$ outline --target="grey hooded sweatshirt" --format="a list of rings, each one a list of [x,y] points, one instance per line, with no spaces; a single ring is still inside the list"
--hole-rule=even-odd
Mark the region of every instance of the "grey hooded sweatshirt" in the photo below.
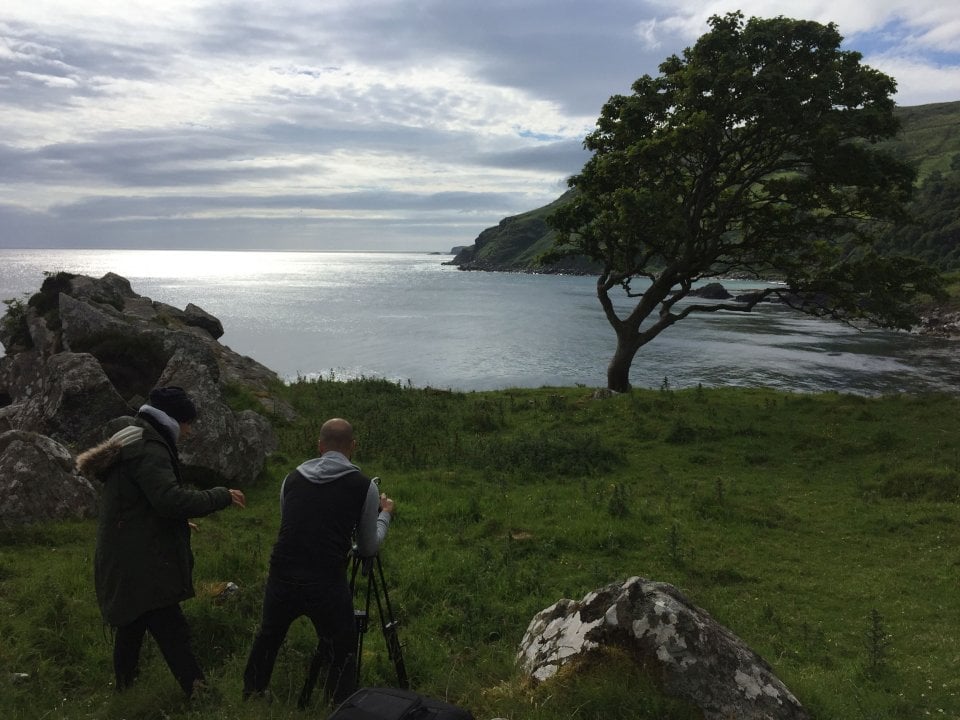
[[[271,557],[272,572],[281,578],[294,582],[310,582],[328,580],[332,573],[338,575],[345,570],[351,545],[355,543],[356,553],[363,557],[375,555],[386,536],[391,519],[390,513],[379,510],[379,488],[342,454],[332,451],[303,463],[285,478],[280,491],[281,519],[279,535]]]

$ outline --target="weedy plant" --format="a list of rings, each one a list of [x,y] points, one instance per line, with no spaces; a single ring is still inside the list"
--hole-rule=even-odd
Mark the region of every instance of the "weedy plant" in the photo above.
[[[867,398],[833,393],[796,395],[746,389],[639,390],[602,399],[583,387],[457,394],[372,380],[299,379],[278,390],[299,415],[293,422],[274,418],[280,445],[257,483],[247,489],[248,509],[203,518],[193,540],[198,597],[184,604],[198,653],[216,693],[196,703],[185,703],[151,640],[145,644],[140,682],[119,696],[112,691],[110,630],[101,625],[90,579],[96,522],[88,520],[0,530],[0,716],[30,720],[59,718],[164,719],[302,718],[296,703],[315,641],[309,622],[296,622],[275,666],[272,704],[241,701],[241,674],[259,617],[268,559],[278,526],[278,484],[292,467],[315,453],[316,435],[323,420],[338,415],[353,421],[360,441],[355,461],[397,501],[397,514],[381,554],[413,688],[469,707],[477,717],[519,720],[622,718],[677,720],[698,717],[687,706],[664,696],[629,656],[615,652],[582,662],[542,685],[528,683],[516,663],[517,647],[533,615],[562,598],[577,599],[601,586],[636,575],[673,584],[763,656],[817,720],[913,719],[926,716],[960,717],[960,680],[955,672],[960,608],[955,601],[960,516],[953,480],[960,451],[960,399],[943,396]],[[391,685],[396,679],[376,626],[364,642],[363,684]],[[209,589],[228,580],[241,590],[220,604]],[[238,408],[258,407],[258,399],[236,388],[228,396]],[[318,692],[308,714],[320,718],[329,712]]]
[[[871,608],[868,618],[868,624],[865,636],[865,644],[867,655],[867,663],[866,668],[869,675],[876,677],[886,669],[892,640],[886,629],[883,618],[876,608]]]

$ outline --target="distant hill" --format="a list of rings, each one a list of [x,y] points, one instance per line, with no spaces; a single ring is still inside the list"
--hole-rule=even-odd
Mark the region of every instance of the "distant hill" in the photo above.
[[[953,157],[960,152],[960,101],[955,102],[931,104],[897,108],[896,113],[902,124],[901,135],[895,140],[886,142],[880,147],[887,147],[902,160],[914,165],[918,172],[918,182],[923,182],[933,171],[950,172]]]
[[[538,258],[553,246],[555,232],[546,224],[546,217],[572,197],[574,190],[568,190],[558,199],[547,205],[520,215],[505,218],[498,225],[482,231],[472,245],[461,248],[450,263],[466,270],[499,270],[503,271],[589,273],[596,272],[597,268],[587,258],[571,258],[553,265],[540,265]]]
[[[960,101],[896,108],[903,129],[897,139],[885,142],[883,146],[916,168],[918,173],[918,192],[913,214],[925,224],[892,230],[881,244],[882,249],[916,255],[946,270],[960,268],[960,159],[960,123]],[[482,231],[473,244],[460,249],[450,263],[466,270],[497,270],[506,271],[590,273],[598,269],[584,258],[572,258],[560,264],[545,266],[538,264],[538,257],[552,247],[555,234],[547,225],[545,218],[572,196],[572,189],[550,204],[522,214],[505,218],[498,225]]]

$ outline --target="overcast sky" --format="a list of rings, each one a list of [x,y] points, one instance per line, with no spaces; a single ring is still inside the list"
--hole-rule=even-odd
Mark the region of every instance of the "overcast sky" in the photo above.
[[[781,16],[837,23],[847,49],[862,51],[865,62],[898,80],[897,104],[911,105],[960,100],[960,4],[935,0],[745,0],[732,4],[699,0],[2,0],[0,21],[0,248],[84,247],[443,251],[472,243],[480,231],[509,216],[539,207],[557,198],[586,159],[581,143],[610,95],[629,92],[631,83],[707,31],[707,17],[740,9],[747,16]]]

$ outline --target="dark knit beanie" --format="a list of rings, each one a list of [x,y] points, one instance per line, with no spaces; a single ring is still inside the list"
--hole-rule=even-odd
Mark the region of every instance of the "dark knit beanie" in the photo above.
[[[195,420],[198,414],[197,408],[183,388],[174,386],[156,388],[149,393],[149,404],[155,408],[165,413],[178,422],[183,423],[189,423]]]

